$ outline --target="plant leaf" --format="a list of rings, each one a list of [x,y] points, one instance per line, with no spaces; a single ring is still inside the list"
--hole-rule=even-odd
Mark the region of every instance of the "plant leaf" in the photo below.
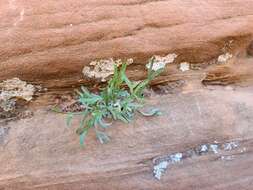
[[[55,106],[56,107],[51,108],[51,111],[58,113],[64,113],[60,108]]]
[[[109,110],[114,120],[118,119],[117,118],[117,114],[115,110],[113,109],[115,108],[110,107],[106,108]]]
[[[134,85],[128,78],[125,73],[123,75],[122,73],[122,78],[124,82],[125,82],[129,89],[131,94],[133,93]]]
[[[153,65],[155,61],[155,57],[152,57],[149,62],[148,69],[148,74],[146,79],[140,82],[137,82],[129,80],[126,74],[127,63],[123,62],[119,63],[120,66],[116,66],[119,64],[114,64],[114,72],[113,76],[99,94],[90,92],[88,89],[82,86],[81,91],[75,90],[79,95],[79,101],[82,105],[82,110],[79,112],[69,112],[67,118],[67,126],[70,126],[74,115],[81,115],[82,119],[76,132],[79,136],[80,144],[83,146],[85,138],[90,128],[94,128],[92,129],[95,130],[97,138],[102,144],[107,143],[110,139],[105,133],[97,130],[97,128],[102,129],[108,128],[112,124],[106,122],[106,119],[115,120],[120,120],[123,122],[128,123],[132,121],[134,117],[135,112],[138,111],[145,116],[161,115],[161,112],[157,109],[152,109],[148,111],[143,111],[137,110],[143,107],[143,102],[144,98],[143,93],[144,89],[148,86],[150,81],[160,74],[164,69],[153,70]],[[60,110],[55,108],[54,111],[60,113],[65,113]]]
[[[113,123],[109,123],[103,122],[105,121],[101,118],[102,119],[98,120],[98,123],[101,128],[106,128],[111,127],[109,126]]]
[[[118,115],[117,113],[117,119],[118,119],[126,123],[127,123],[131,122],[121,114],[123,113],[119,113]]]
[[[159,75],[164,71],[164,68],[160,68],[162,69],[159,69],[155,71],[151,71],[150,74],[149,79],[148,77],[149,81],[149,82],[155,78]]]
[[[81,135],[80,133],[79,140],[80,144],[83,148],[84,146],[84,141],[86,136],[88,132],[88,130],[84,131]]]
[[[152,116],[156,116],[161,115],[161,114],[160,110],[156,108],[153,108],[148,111],[144,111],[138,110],[143,116],[148,116],[146,117]]]
[[[67,126],[68,128],[69,126],[70,128],[73,117],[73,113],[72,112],[67,114],[67,120],[66,118],[67,122],[66,120]]]
[[[145,80],[138,84],[134,90],[134,93],[139,99],[140,97],[143,92],[143,91],[147,86],[149,82],[149,80],[145,79],[147,80]]]
[[[98,139],[101,144],[105,144],[109,142],[110,140],[110,138],[103,132],[96,130],[96,135]]]
[[[81,97],[85,96],[84,95],[84,94],[79,91],[80,90],[75,89],[74,91]]]

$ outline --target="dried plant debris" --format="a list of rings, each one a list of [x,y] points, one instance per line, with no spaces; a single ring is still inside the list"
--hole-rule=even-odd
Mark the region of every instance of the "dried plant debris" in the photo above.
[[[17,110],[19,109],[28,102],[31,101],[36,90],[36,87],[30,84],[17,78],[12,78],[14,79],[9,79],[1,82],[0,85],[0,119],[7,120],[10,118],[14,118],[18,116],[20,117],[24,117]]]
[[[72,112],[81,112],[85,110],[85,106],[84,106],[76,99],[79,99],[74,97],[70,100],[68,99],[63,102],[62,101],[57,103],[55,106],[57,106],[61,112],[65,113]]]
[[[210,60],[198,63],[193,63],[183,62],[179,64],[179,70],[181,70],[183,72],[190,70],[197,70],[206,69],[208,66],[213,65],[219,65],[228,64],[233,57],[233,54],[227,52],[227,53],[222,54],[215,58]]]
[[[202,80],[202,83],[205,85],[228,85],[237,83],[241,82],[241,78],[239,74],[238,76],[230,67],[224,66],[219,68],[218,68],[207,73],[206,77]]]
[[[98,79],[102,81],[100,82],[105,82],[110,79],[109,78],[114,72],[114,65],[120,66],[124,61],[123,61],[120,59],[115,60],[111,58],[112,59],[103,59],[96,61],[94,61],[90,62],[89,66],[85,66],[82,71],[84,76],[91,79]],[[124,62],[128,65],[132,64],[133,63],[133,59],[128,59]]]
[[[173,94],[181,92],[182,89],[185,84],[185,81],[183,80],[174,80],[176,81],[165,82],[167,83],[157,85],[152,87],[152,90],[156,93],[160,95],[165,94]]]
[[[161,179],[162,174],[164,174],[169,165],[178,163],[185,159],[194,157],[195,156],[200,156],[208,154],[214,154],[218,155],[220,160],[225,161],[229,161],[234,159],[236,155],[227,155],[227,152],[239,148],[239,142],[237,141],[230,141],[232,142],[221,143],[213,142],[215,143],[207,144],[202,144],[193,148],[187,150],[183,152],[179,152],[160,157],[154,159],[153,161],[154,165],[153,170],[154,177],[159,180]],[[245,146],[242,150],[239,150],[239,153],[242,153],[246,151],[246,150]]]

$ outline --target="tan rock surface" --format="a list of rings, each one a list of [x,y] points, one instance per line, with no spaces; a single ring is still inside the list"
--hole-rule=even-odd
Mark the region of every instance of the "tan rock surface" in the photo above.
[[[48,112],[43,109],[38,110],[33,118],[10,123],[4,127],[4,132],[0,136],[1,141],[0,148],[0,188],[7,190],[18,189],[69,189],[73,190],[82,189],[162,189],[191,190],[200,189],[209,190],[213,189],[222,190],[231,190],[246,189],[251,190],[253,177],[252,159],[253,161],[252,146],[253,140],[252,117],[253,111],[252,88],[216,88],[211,90],[203,89],[190,90],[188,86],[183,92],[176,95],[155,96],[150,99],[148,104],[158,106],[164,114],[160,117],[154,118],[144,118],[138,116],[132,124],[127,125],[117,122],[107,131],[111,138],[110,144],[102,145],[97,142],[93,133],[89,133],[84,150],[80,148],[79,141],[73,129],[78,126],[79,118],[75,119],[72,128],[66,128],[65,116]],[[223,143],[236,140],[240,143],[235,151],[227,151],[217,154],[209,154],[188,158],[177,164],[170,166],[159,181],[153,177],[153,166],[152,159],[178,152],[184,152],[201,144],[218,142]]]
[[[131,68],[131,76],[135,78],[134,70],[144,71],[143,65],[151,55],[164,55],[174,52],[178,54],[177,63],[184,62],[201,63],[212,59],[227,51],[237,54],[244,51],[252,39],[253,23],[253,0],[209,0],[201,1],[197,0],[183,1],[173,0],[169,1],[163,0],[159,1],[145,0],[102,0],[98,1],[92,0],[79,1],[75,0],[64,1],[14,0],[0,1],[0,80],[17,77],[23,80],[41,83],[49,87],[74,85],[78,83],[87,83],[87,80],[82,79],[82,68],[94,59],[107,58],[134,58],[135,63]],[[143,71],[141,73],[138,77],[143,77]]]
[[[67,190],[90,189],[158,189],[193,190],[197,189],[212,190],[235,190],[242,189],[251,190],[253,185],[252,151],[253,137],[252,123],[253,107],[252,97],[253,91],[252,87],[205,87],[201,84],[210,85],[251,84],[253,80],[252,36],[253,32],[253,0],[157,0],[70,0],[66,1],[36,0],[8,0],[0,2],[0,81],[17,77],[29,83],[41,84],[42,90],[34,96],[34,101],[18,111],[34,111],[34,117],[6,123],[0,121],[0,190],[47,189]],[[151,97],[147,103],[160,108],[164,115],[157,118],[143,118],[138,116],[131,125],[116,123],[107,131],[112,139],[109,144],[100,145],[92,133],[88,136],[85,149],[81,149],[74,128],[78,125],[79,119],[75,119],[72,128],[66,128],[65,116],[48,111],[43,105],[51,105],[55,103],[55,95],[62,97],[75,87],[81,84],[94,87],[94,82],[84,78],[82,73],[84,66],[89,66],[90,62],[97,59],[119,59],[134,58],[134,63],[130,65],[127,73],[129,77],[138,80],[144,77],[147,60],[153,55],[164,56],[175,53],[177,56],[175,61],[167,65],[164,73],[153,84],[169,83],[162,91],[174,91],[168,95]],[[177,164],[170,166],[158,182],[153,175],[153,159],[179,152],[185,152],[204,143],[224,143],[235,140],[239,142],[238,149],[217,154],[209,154],[188,158]],[[187,67],[180,67],[180,63],[187,63]],[[45,93],[43,87],[48,87],[49,91]]]

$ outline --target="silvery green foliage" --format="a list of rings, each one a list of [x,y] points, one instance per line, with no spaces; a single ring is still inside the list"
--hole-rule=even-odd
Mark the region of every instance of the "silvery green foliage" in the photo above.
[[[159,115],[160,111],[157,109],[152,109],[148,112],[143,112],[139,110],[144,104],[144,98],[143,93],[144,89],[149,85],[150,81],[159,75],[163,70],[163,68],[156,70],[152,69],[154,61],[154,58],[150,60],[150,66],[148,70],[148,74],[146,79],[140,82],[136,82],[130,81],[126,75],[126,71],[127,63],[123,63],[119,66],[115,65],[114,68],[114,75],[108,83],[107,87],[103,89],[100,93],[96,94],[91,92],[87,89],[82,86],[81,91],[76,91],[79,95],[79,101],[85,108],[83,112],[77,113],[68,113],[67,121],[67,125],[70,126],[72,119],[74,115],[81,115],[82,119],[76,132],[80,137],[80,144],[83,145],[86,137],[90,129],[94,129],[97,137],[100,143],[107,143],[110,139],[104,131],[111,125],[111,121],[116,120],[120,120],[126,123],[132,122],[135,112],[138,111],[145,116]]]

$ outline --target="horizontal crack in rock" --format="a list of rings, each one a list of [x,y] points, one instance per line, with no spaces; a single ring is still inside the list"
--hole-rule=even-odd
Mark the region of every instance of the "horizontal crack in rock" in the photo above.
[[[195,156],[200,156],[208,154],[220,154],[225,151],[231,151],[235,149],[239,148],[239,142],[237,141],[230,141],[232,142],[221,143],[213,142],[215,143],[207,144],[202,144],[192,148],[183,152],[179,152],[160,157],[153,159],[153,165],[154,163],[153,171],[154,177],[159,180],[160,180],[163,173],[165,173],[165,172],[169,165],[178,163],[185,159],[194,157]],[[221,155],[219,158],[222,160],[232,160],[233,156]],[[243,148],[244,153],[246,148]]]

